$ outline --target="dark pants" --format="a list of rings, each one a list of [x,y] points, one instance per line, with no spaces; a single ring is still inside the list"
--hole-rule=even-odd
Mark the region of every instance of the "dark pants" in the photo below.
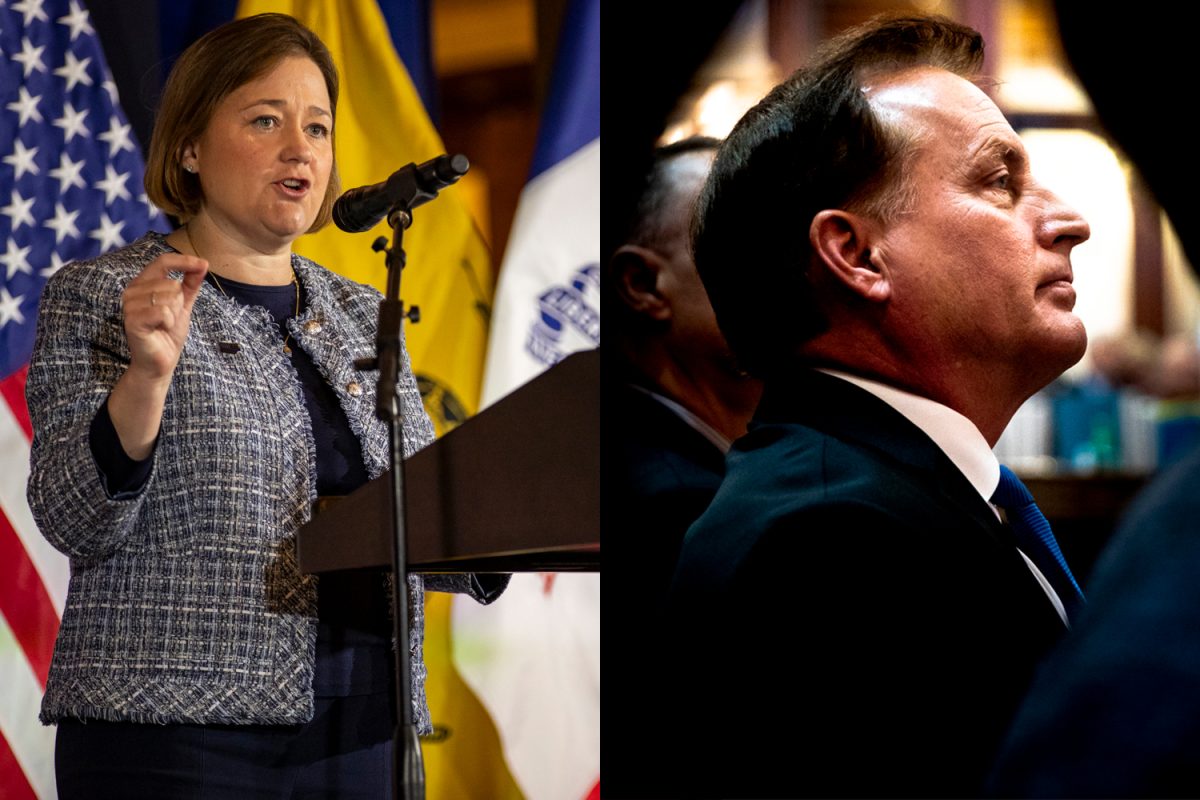
[[[243,725],[141,724],[137,723],[65,720],[59,723],[55,759],[59,800],[268,800],[316,800],[320,798],[355,798],[381,800],[391,797],[393,723],[388,693],[338,698],[317,698],[314,719],[307,724],[284,726]]]

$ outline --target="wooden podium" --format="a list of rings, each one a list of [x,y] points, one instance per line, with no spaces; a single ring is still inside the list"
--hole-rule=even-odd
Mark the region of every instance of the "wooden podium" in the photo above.
[[[405,472],[408,563],[411,572],[599,571],[600,546],[600,361],[598,349],[573,354],[405,461]],[[374,567],[391,569],[391,532],[387,474],[383,475],[346,497],[319,500],[312,520],[300,529],[297,541],[299,566],[306,573]]]

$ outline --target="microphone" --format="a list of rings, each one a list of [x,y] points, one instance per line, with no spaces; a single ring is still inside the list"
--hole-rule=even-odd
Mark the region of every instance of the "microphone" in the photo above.
[[[385,181],[373,185],[351,189],[340,196],[333,206],[333,222],[343,231],[354,233],[366,231],[373,227],[399,204],[410,210],[435,198],[440,190],[456,182],[470,168],[466,155],[458,154],[451,156],[444,154],[418,165],[410,163],[396,171]]]

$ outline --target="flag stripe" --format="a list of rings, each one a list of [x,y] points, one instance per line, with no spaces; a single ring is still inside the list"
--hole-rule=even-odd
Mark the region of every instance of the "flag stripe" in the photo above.
[[[27,441],[32,441],[32,427],[24,396],[27,367],[22,367],[17,372],[0,382],[0,395],[6,402],[11,413],[25,435]]]
[[[6,743],[0,749],[0,797],[56,797],[53,761],[55,729],[41,726],[38,715],[70,577],[69,562],[41,536],[25,498],[33,429],[24,397],[26,373],[36,334],[37,304],[47,279],[69,262],[98,255],[133,240],[150,227],[166,229],[166,220],[141,191],[143,172],[140,148],[124,115],[94,27],[81,0],[37,0],[20,4],[0,0],[0,209],[0,419],[0,730]]]
[[[27,781],[37,796],[45,799],[57,797],[54,782],[53,761],[55,729],[42,725],[38,719],[42,690],[20,648],[4,615],[0,613],[0,675],[4,676],[3,689],[0,693],[0,728]],[[8,797],[12,790],[7,783],[0,782],[0,796]]]
[[[63,611],[69,578],[69,567],[67,559],[50,545],[38,530],[25,498],[25,489],[29,474],[30,444],[20,429],[18,419],[6,403],[0,403],[0,477],[0,508],[7,517],[27,555],[35,567],[59,617]]]
[[[10,800],[37,800],[37,796],[25,775],[2,732],[0,730],[0,787],[4,788],[4,797]]]
[[[4,614],[32,669],[44,690],[59,621],[56,611],[34,566],[4,511],[0,508],[0,561],[6,565],[6,580],[0,582],[0,613]]]

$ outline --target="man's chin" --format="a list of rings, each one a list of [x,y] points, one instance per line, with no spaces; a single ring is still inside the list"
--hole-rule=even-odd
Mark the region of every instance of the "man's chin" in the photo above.
[[[1081,320],[1073,314],[1066,314],[1069,320],[1057,331],[1052,343],[1047,348],[1042,360],[1047,367],[1056,370],[1051,380],[1079,362],[1086,352],[1088,340],[1086,330]]]

